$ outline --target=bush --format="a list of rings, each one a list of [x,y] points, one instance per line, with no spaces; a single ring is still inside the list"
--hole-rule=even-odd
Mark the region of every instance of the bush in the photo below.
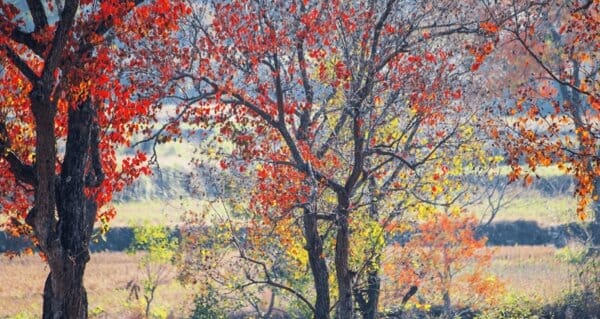
[[[226,318],[225,314],[218,308],[219,301],[213,292],[209,292],[209,293],[205,295],[197,295],[194,300],[194,309],[190,319],[219,319]]]
[[[542,312],[542,318],[563,319],[597,319],[600,315],[600,303],[598,300],[598,296],[591,292],[587,291],[579,291],[575,292],[571,292],[556,302],[545,306]]]
[[[498,306],[495,308],[487,311],[476,317],[479,319],[536,319],[540,317],[535,314],[539,312],[540,303],[535,301],[524,295],[512,293],[508,293]]]
[[[145,276],[141,281],[142,294],[146,305],[145,310],[145,317],[149,318],[152,313],[153,317],[163,318],[163,314],[159,311],[155,315],[151,310],[151,305],[154,300],[156,290],[158,286],[167,282],[170,275],[170,266],[174,259],[178,246],[179,242],[177,238],[171,235],[171,233],[166,226],[145,224],[144,225],[133,228],[134,235],[134,239],[129,249],[129,253],[134,254],[141,249],[146,253],[140,258],[138,266]],[[139,291],[140,287],[137,283],[132,283],[131,289]]]

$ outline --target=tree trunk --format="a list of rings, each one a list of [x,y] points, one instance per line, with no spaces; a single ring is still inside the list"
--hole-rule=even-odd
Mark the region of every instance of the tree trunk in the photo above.
[[[451,299],[448,291],[444,291],[443,296],[444,308],[443,312],[442,317],[443,318],[449,319],[452,318],[452,308]]]
[[[373,256],[373,260],[368,261],[378,266],[374,267],[371,266],[367,268],[367,276],[366,301],[362,295],[362,291],[357,292],[361,295],[360,310],[363,319],[377,319],[378,301],[380,293],[380,280],[378,270],[381,265],[380,252],[375,251],[379,247],[372,247],[374,253]],[[368,180],[369,181],[368,188],[371,199],[369,206],[369,217],[374,221],[379,222],[379,214],[378,203],[381,196],[377,196],[377,185],[374,176],[370,176]]]
[[[44,289],[43,302],[43,319],[74,318],[87,318],[87,296],[85,288],[83,286],[83,276],[85,264],[63,263],[66,269],[61,273],[57,273],[53,271],[47,277]]]
[[[309,261],[314,281],[316,296],[314,319],[329,319],[330,305],[329,285],[328,281],[329,275],[327,266],[324,258],[323,257],[323,243],[318,231],[318,226],[316,214],[309,209],[305,209],[303,218],[304,226],[304,234],[306,241],[306,249],[308,253]]]
[[[339,298],[337,306],[336,319],[350,319],[354,318],[352,291],[352,276],[349,267],[349,226],[348,217],[350,202],[347,194],[337,194],[338,205],[337,214],[337,229],[335,251],[335,264]]]
[[[590,240],[592,246],[597,247],[600,243],[600,177],[596,177],[594,181],[594,190],[593,195],[595,199],[593,199],[591,204],[592,208],[593,218],[594,218],[591,225],[591,242]]]
[[[43,319],[87,318],[87,297],[83,282],[85,267],[90,258],[89,246],[97,209],[97,203],[85,195],[86,181],[94,181],[96,185],[103,175],[97,170],[100,166],[98,158],[90,160],[90,154],[98,157],[98,128],[95,122],[95,114],[89,99],[69,111],[68,131],[65,154],[62,164],[60,178],[55,175],[56,143],[54,132],[55,107],[50,103],[41,103],[33,108],[36,119],[37,151],[36,171],[38,179],[35,192],[35,205],[26,221],[32,226],[39,241],[40,249],[47,255],[50,272],[47,278],[44,290]],[[86,177],[86,170],[89,166],[96,171]]]
[[[600,177],[596,177],[594,183],[594,194],[595,198],[592,203],[592,207],[594,215],[594,223],[598,226],[600,226]]]
[[[377,270],[373,270],[368,272],[367,285],[367,301],[365,309],[362,312],[363,319],[376,319],[377,315],[378,305],[378,301],[380,290],[380,280]],[[379,260],[376,261],[379,263]]]

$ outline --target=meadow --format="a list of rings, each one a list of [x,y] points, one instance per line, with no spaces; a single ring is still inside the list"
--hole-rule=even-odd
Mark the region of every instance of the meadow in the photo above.
[[[578,287],[572,276],[572,267],[556,258],[556,248],[548,246],[517,246],[513,247],[498,247],[490,270],[503,281],[511,295],[524,296],[542,305],[551,302]],[[126,287],[131,280],[139,282],[140,274],[137,261],[140,255],[131,255],[121,252],[94,253],[86,271],[85,282],[88,293],[90,318],[141,318],[143,313],[143,303],[141,299],[135,299]],[[0,318],[38,318],[41,312],[42,297],[41,293],[47,270],[38,256],[28,256],[9,260],[5,258],[0,259],[0,283]],[[182,318],[187,314],[192,303],[193,289],[181,285],[175,278],[175,271],[172,267],[170,279],[157,289],[157,296],[153,308],[154,317],[158,318],[170,316],[174,318]]]
[[[557,301],[580,288],[576,278],[577,268],[557,258],[559,250],[553,246],[495,246],[495,253],[490,269],[503,282],[506,289],[503,302],[522,302],[538,309]],[[122,252],[101,252],[93,254],[85,274],[85,285],[88,292],[90,318],[144,318],[144,301],[140,291],[137,299],[131,287],[142,285],[144,270],[139,267],[141,252],[133,255]],[[158,224],[173,227],[180,225],[186,212],[201,210],[209,201],[196,199],[191,196],[155,196],[161,193],[155,178],[144,177],[135,187],[131,194],[124,194],[114,205],[118,212],[117,216],[111,223],[111,227],[129,227],[145,224]],[[0,318],[40,318],[43,286],[48,269],[38,256],[25,256],[9,259],[3,256],[0,261]],[[519,187],[510,191],[502,208],[494,220],[510,222],[520,220],[534,221],[541,226],[548,226],[578,222],[573,210],[575,199],[564,192],[552,195],[545,193],[539,185],[528,189]],[[167,277],[158,288],[152,305],[151,318],[185,318],[193,307],[194,287],[185,287],[177,279],[177,268],[169,265]],[[176,158],[171,158],[164,167],[164,183],[174,183],[171,191],[185,194],[184,183],[169,174],[182,169]],[[469,211],[477,213],[485,220],[483,203],[469,207]],[[556,170],[552,168],[539,172],[544,178],[557,176]],[[142,200],[130,200],[138,197]]]

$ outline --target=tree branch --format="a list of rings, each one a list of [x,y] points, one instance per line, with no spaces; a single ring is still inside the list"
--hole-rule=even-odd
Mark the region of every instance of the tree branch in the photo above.
[[[34,33],[48,26],[47,16],[43,5],[41,0],[27,0],[27,4],[29,8],[35,26]]]
[[[6,129],[5,123],[1,122],[0,125],[0,153],[3,158],[9,163],[11,172],[15,177],[18,181],[34,186],[37,184],[37,180],[36,180],[33,167],[24,163],[10,148],[10,143],[9,136]]]
[[[5,51],[7,56],[12,62],[19,70],[31,83],[35,83],[39,78],[35,73],[23,59],[6,44],[1,46],[1,49]]]
[[[11,39],[16,42],[22,44],[26,46],[36,54],[41,57],[42,57],[45,49],[46,48],[33,38],[32,34],[23,32],[17,28],[14,28],[10,36]]]
[[[56,29],[49,54],[45,60],[44,68],[41,77],[44,82],[50,81],[59,63],[67,42],[69,32],[74,24],[75,16],[79,6],[79,2],[76,0],[65,0],[65,5]]]

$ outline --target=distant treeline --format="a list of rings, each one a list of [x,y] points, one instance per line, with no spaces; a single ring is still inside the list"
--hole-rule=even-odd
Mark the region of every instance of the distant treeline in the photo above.
[[[543,227],[534,221],[502,221],[493,223],[478,230],[478,236],[488,236],[488,245],[495,246],[534,245],[553,245],[557,247],[564,247],[570,240],[585,241],[592,236],[596,245],[600,244],[600,227],[593,224],[583,224],[573,223],[547,227]],[[92,242],[90,248],[92,252],[107,251],[125,251],[130,245],[133,239],[133,227],[116,227],[111,229],[103,236],[98,235]],[[0,252],[17,251],[26,247],[31,247],[31,242],[25,238],[17,238],[0,231]],[[403,236],[396,238],[400,242],[405,242],[410,236],[409,232]],[[173,229],[172,236],[181,237],[179,229]]]

